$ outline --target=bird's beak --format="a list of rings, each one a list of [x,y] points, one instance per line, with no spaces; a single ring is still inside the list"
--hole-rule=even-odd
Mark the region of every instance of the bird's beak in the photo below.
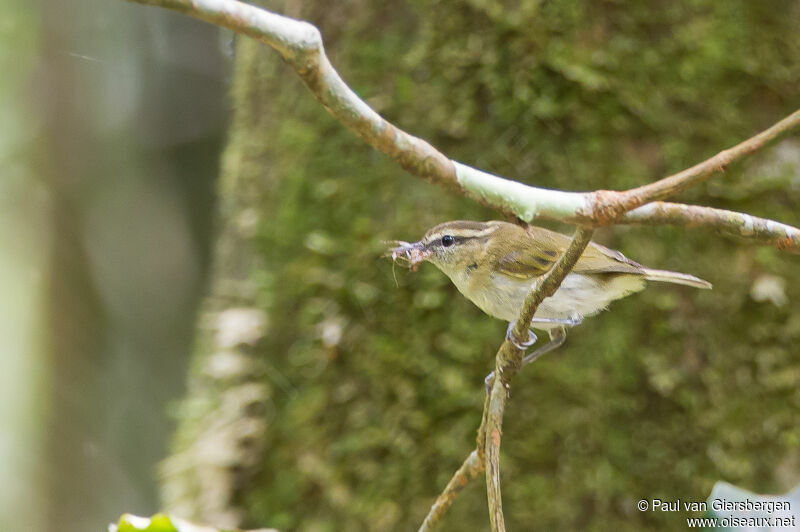
[[[398,245],[391,250],[391,255],[393,260],[406,260],[413,269],[420,263],[429,258],[433,254],[432,250],[426,248],[423,242],[421,241],[413,243],[398,241]]]

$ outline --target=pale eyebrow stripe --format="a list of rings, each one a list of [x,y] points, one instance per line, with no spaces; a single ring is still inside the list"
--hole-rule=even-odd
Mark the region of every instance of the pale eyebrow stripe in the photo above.
[[[426,236],[425,241],[429,243],[439,239],[446,235],[450,235],[462,239],[484,238],[490,235],[499,229],[499,227],[491,225],[481,230],[479,230],[462,227],[454,227],[445,232],[439,232]]]
[[[495,226],[490,226],[485,229],[475,234],[473,237],[482,237],[487,236],[491,234],[499,229],[499,227]]]

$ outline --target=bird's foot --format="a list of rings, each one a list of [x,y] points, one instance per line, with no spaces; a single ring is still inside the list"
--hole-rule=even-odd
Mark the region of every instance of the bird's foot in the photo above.
[[[554,328],[549,331],[551,341],[537,349],[530,354],[524,357],[522,361],[522,366],[532,363],[541,356],[559,347],[564,343],[566,336],[566,331],[563,326]],[[487,396],[491,393],[492,384],[496,373],[493,370],[485,379],[485,384]],[[514,323],[512,321],[507,332],[507,338],[524,352],[524,348],[520,347],[514,342],[513,338],[508,338],[512,331]],[[530,345],[535,341],[535,335],[533,335],[534,340]],[[580,323],[580,318],[578,323]]]
[[[495,372],[493,370],[491,373],[487,375],[485,379],[485,383],[486,395],[490,395],[492,386],[493,384]]]
[[[528,330],[529,337],[527,341],[520,343],[518,343],[513,334],[513,330],[516,324],[516,319],[515,321],[510,322],[506,333],[506,339],[512,343],[516,347],[520,350],[524,351],[536,343],[537,337],[532,331]]]
[[[517,342],[513,334],[513,330],[516,324],[516,320],[509,323],[506,334],[506,339],[512,343],[515,347],[524,352],[530,347],[535,344],[538,338],[537,338],[536,334],[529,330],[528,331],[529,336],[527,341],[520,343]],[[485,379],[486,392],[487,396],[490,393],[495,374],[493,370]]]

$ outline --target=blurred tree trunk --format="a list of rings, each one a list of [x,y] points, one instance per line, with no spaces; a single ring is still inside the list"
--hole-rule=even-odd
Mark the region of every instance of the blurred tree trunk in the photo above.
[[[209,297],[201,321],[197,363],[189,384],[187,403],[176,439],[181,450],[163,464],[163,499],[170,512],[223,527],[235,527],[242,524],[245,515],[241,506],[244,493],[252,487],[248,482],[259,469],[260,457],[264,451],[264,405],[268,392],[263,382],[264,366],[251,348],[264,333],[266,314],[258,308],[258,292],[250,277],[257,276],[262,267],[254,252],[255,230],[260,220],[271,215],[260,208],[271,185],[268,135],[273,125],[269,88],[276,66],[267,49],[250,40],[239,40],[236,45],[236,66],[231,95],[234,112],[228,144],[224,154],[220,184],[220,223]],[[201,408],[187,408],[196,402]]]
[[[120,3],[72,0],[42,3],[42,54],[36,96],[42,131],[37,169],[49,200],[49,254],[44,276],[50,294],[46,301],[48,376],[45,422],[46,456],[41,459],[47,502],[46,514],[47,530],[83,532],[102,529],[122,511],[153,513],[158,507],[153,477],[174,424],[164,413],[167,403],[182,392],[193,331],[195,310],[203,290],[213,213],[213,184],[221,141],[223,70],[215,29],[183,18]]]

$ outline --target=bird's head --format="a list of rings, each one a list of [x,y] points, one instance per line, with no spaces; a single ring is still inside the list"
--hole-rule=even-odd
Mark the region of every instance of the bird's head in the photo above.
[[[414,268],[420,263],[427,260],[435,265],[448,276],[457,271],[465,269],[477,264],[483,255],[490,237],[499,227],[496,222],[456,221],[450,221],[438,225],[430,229],[420,241],[412,243],[399,242],[400,246],[393,248],[391,254],[394,260],[400,259],[405,260]]]

